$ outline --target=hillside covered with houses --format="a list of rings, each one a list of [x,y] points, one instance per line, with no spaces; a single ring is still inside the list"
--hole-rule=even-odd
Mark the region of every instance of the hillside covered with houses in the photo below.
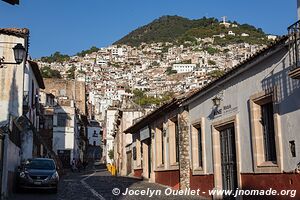
[[[162,199],[300,199],[300,161],[299,136],[300,102],[300,70],[299,59],[300,21],[289,26],[287,35],[280,36],[268,35],[260,28],[230,20],[226,17],[193,19],[166,15],[132,31],[115,42],[104,47],[93,46],[70,55],[57,51],[50,55],[31,59],[31,36],[39,38],[27,28],[0,28],[0,111],[0,199],[33,199],[37,197],[43,199],[130,199],[153,198]],[[87,35],[81,35],[75,41],[91,40]],[[1,0],[12,5],[19,4],[19,0]],[[37,189],[43,192],[28,194],[28,189]],[[300,1],[298,0],[297,9],[300,20]],[[105,5],[96,1],[92,5]],[[58,41],[54,49],[61,48]],[[48,191],[55,194],[48,195]]]
[[[110,46],[101,48],[93,47],[91,49],[80,52],[73,56],[64,55],[58,52],[50,56],[37,59],[43,75],[47,78],[52,76],[56,78],[74,78],[79,80],[86,81],[88,92],[95,98],[92,102],[97,114],[102,113],[101,119],[103,120],[103,102],[109,102],[106,107],[114,101],[120,101],[124,95],[130,97],[134,96],[135,103],[145,107],[155,107],[179,94],[200,88],[247,58],[274,40],[277,36],[268,36],[261,30],[249,25],[241,25],[236,22],[227,22],[225,16],[221,22],[214,18],[191,20],[176,16],[163,16],[149,24],[134,31]],[[141,90],[143,94],[137,95]],[[147,39],[150,34],[152,39]]]

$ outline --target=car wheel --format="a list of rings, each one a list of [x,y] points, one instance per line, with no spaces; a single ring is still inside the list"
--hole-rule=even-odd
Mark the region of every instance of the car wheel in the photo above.
[[[23,188],[21,188],[21,187],[17,185],[16,188],[16,193],[22,193],[23,192]]]
[[[56,194],[58,192],[58,188],[57,187],[53,189],[52,192]]]

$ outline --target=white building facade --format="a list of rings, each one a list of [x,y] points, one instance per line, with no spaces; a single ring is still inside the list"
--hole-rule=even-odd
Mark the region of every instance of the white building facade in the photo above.
[[[111,153],[114,149],[114,136],[112,135],[116,134],[114,132],[115,125],[114,123],[117,116],[116,115],[118,111],[117,108],[111,107],[107,109],[106,114],[106,118],[105,122],[106,128],[105,137],[106,143],[104,151],[105,156],[106,160],[106,163],[110,163],[112,164],[114,160],[111,157],[112,153]]]
[[[179,73],[186,73],[194,71],[196,67],[196,64],[173,64],[172,69],[172,70],[176,70],[178,74]]]
[[[54,110],[53,121],[53,144],[52,142],[53,151],[57,153],[58,155],[62,154],[66,155],[67,159],[62,161],[64,165],[64,167],[68,167],[74,157],[76,159],[81,159],[81,153],[79,147],[79,128],[77,123],[78,121],[76,110],[74,106],[74,101],[66,101],[65,105],[60,102],[60,106],[56,106]]]
[[[1,198],[6,198],[13,190],[15,182],[15,173],[17,168],[21,163],[21,162],[33,157],[34,151],[33,134],[38,130],[39,118],[39,100],[38,100],[40,88],[44,88],[44,84],[38,67],[36,63],[27,60],[28,54],[28,47],[29,29],[23,29],[9,28],[7,29],[0,29],[0,41],[1,45],[0,50],[0,58],[4,58],[0,67],[0,151],[0,182]],[[25,56],[23,60],[20,64],[16,64],[13,49],[17,44],[22,45],[25,49]]]

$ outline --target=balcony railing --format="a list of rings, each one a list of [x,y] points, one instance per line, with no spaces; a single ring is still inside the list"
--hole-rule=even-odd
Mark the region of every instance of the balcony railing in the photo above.
[[[300,79],[300,54],[299,50],[300,38],[300,20],[288,27],[289,43],[289,50],[291,66],[291,71],[289,72],[289,76],[292,78],[296,79]]]

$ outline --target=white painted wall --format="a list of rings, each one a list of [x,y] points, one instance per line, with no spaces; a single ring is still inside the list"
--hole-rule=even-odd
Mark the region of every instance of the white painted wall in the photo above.
[[[55,109],[53,119],[53,125],[54,123],[53,130],[53,149],[55,153],[59,150],[71,150],[71,158],[70,162],[73,158],[79,158],[80,153],[79,151],[78,142],[79,144],[78,137],[78,130],[76,118],[75,113],[75,108],[73,107],[63,106],[60,108]],[[58,127],[57,124],[57,114],[60,113],[66,113],[69,115],[70,119],[70,126],[64,127]]]
[[[0,70],[0,124],[11,124],[12,120],[18,117],[22,114],[23,104],[23,95],[24,61],[20,64],[10,65],[4,65]],[[8,184],[13,184],[9,178],[9,174],[13,174],[15,170],[20,163],[20,148],[10,141],[7,134],[4,141],[4,151],[3,164],[2,180],[0,180],[2,184],[1,196],[7,196],[8,192]],[[0,50],[0,58],[5,57],[5,62],[15,62],[14,56],[12,48],[17,44],[15,43],[20,43],[27,49],[24,38],[20,38],[15,36],[0,34],[1,47]]]
[[[39,129],[39,125],[38,127],[39,122],[39,118],[36,114],[36,107],[32,105],[36,103],[36,95],[39,96],[39,93],[40,89],[32,68],[30,64],[27,62],[25,67],[24,74],[24,92],[28,93],[29,105],[29,111],[26,115],[27,117],[31,122],[37,129],[37,132]],[[24,160],[31,159],[33,155],[33,133],[30,129],[29,131],[26,131],[22,132],[21,137],[21,150],[22,154],[21,159]]]
[[[4,67],[0,69],[0,107],[1,113],[0,118],[0,122],[8,121],[10,117],[12,118],[20,116],[22,114],[23,98],[23,84],[24,66],[24,62],[18,65],[4,65]],[[0,40],[1,42],[5,41],[7,43],[1,43],[0,53],[0,57],[5,57],[5,62],[15,62],[12,48],[13,48],[16,43],[20,43],[24,45],[25,42],[23,38],[18,38],[14,36],[11,36],[0,34]]]
[[[133,140],[132,138],[132,134],[126,134],[122,132],[126,130],[126,129],[133,125],[133,121],[138,118],[139,118],[144,115],[144,113],[140,111],[135,110],[131,111],[130,110],[126,111],[126,109],[123,113],[122,120],[122,124],[121,131],[122,137],[121,137],[123,141],[121,141],[121,147],[122,151],[121,160],[122,164],[121,175],[126,175],[130,172],[127,172],[127,162],[126,147],[128,144],[132,144]]]
[[[114,142],[113,134],[114,126],[114,122],[116,117],[115,115],[117,111],[116,109],[109,109],[107,110],[106,119],[106,152],[106,162],[108,163],[112,163],[113,161],[113,160],[109,158],[109,151],[113,149],[114,145],[113,140]]]
[[[16,167],[20,165],[20,156],[19,156],[21,152],[20,153],[20,148],[15,145],[15,144],[10,141],[9,140],[8,147],[8,153],[7,162],[8,170],[12,172],[14,172],[16,168]]]
[[[10,141],[7,134],[5,136],[4,143],[4,147],[5,151],[3,153],[3,161],[4,159],[3,165],[2,180],[0,180],[1,182],[2,188],[0,188],[1,191],[0,192],[1,198],[2,196],[6,196],[8,195],[8,191],[9,173],[10,175],[14,174],[15,171],[18,165],[19,167],[20,163],[20,148]]]
[[[238,116],[239,124],[240,139],[236,148],[240,148],[241,152],[241,173],[253,173],[253,157],[251,137],[249,112],[250,112],[248,103],[251,95],[262,91],[265,89],[274,87],[275,85],[278,87],[279,109],[282,138],[283,160],[283,170],[287,172],[295,169],[297,164],[300,160],[300,136],[298,133],[300,126],[299,122],[300,116],[300,84],[299,80],[290,79],[287,75],[289,68],[288,54],[286,50],[281,50],[262,62],[253,66],[248,70],[223,83],[218,84],[218,88],[216,88],[212,91],[208,91],[204,96],[200,97],[189,104],[190,123],[198,122],[202,116],[205,122],[205,149],[212,152],[211,129],[213,121],[219,120],[236,115]],[[220,116],[216,118],[210,118],[213,109],[212,98],[219,93],[223,92],[221,108],[229,104],[233,108],[238,108],[234,111]],[[290,153],[289,144],[289,140],[295,140],[297,157],[293,158]],[[212,155],[208,154],[207,158],[207,167],[208,173],[213,173],[213,164]]]
[[[29,131],[25,131],[21,133],[21,160],[24,161],[29,160],[27,159],[32,159],[33,149],[33,133],[30,129]]]
[[[173,64],[172,69],[172,70],[176,70],[178,74],[179,73],[184,73],[191,72],[196,68],[196,64]]]

